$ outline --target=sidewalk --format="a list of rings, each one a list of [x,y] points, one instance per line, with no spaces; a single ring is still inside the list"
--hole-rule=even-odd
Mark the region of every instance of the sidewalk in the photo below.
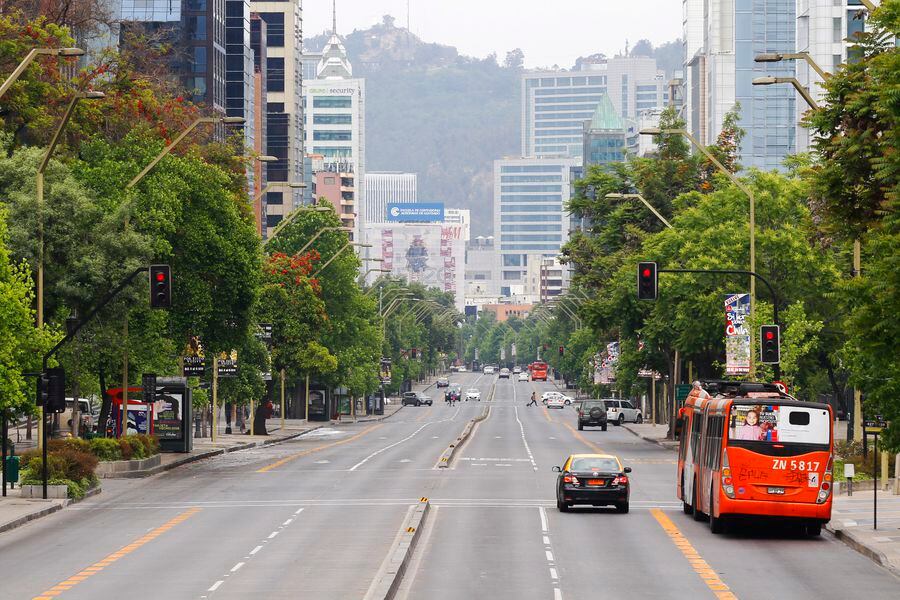
[[[896,575],[900,577],[900,496],[885,492],[878,492],[878,530],[873,530],[873,491],[855,491],[852,496],[836,496],[833,501],[832,521],[825,528],[847,545],[886,568]]]
[[[654,425],[650,423],[637,424],[631,423],[626,423],[621,426],[643,440],[657,444],[667,449],[676,450],[679,443],[677,440],[672,440],[666,439],[668,428],[667,424]]]

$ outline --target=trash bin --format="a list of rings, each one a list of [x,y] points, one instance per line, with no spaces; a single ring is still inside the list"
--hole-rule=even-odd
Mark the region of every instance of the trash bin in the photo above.
[[[6,458],[5,469],[6,481],[12,484],[13,488],[19,478],[20,464],[20,456],[8,456]]]

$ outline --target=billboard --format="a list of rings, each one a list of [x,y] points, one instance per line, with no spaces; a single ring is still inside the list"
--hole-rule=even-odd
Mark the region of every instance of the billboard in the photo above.
[[[407,203],[389,202],[386,206],[386,213],[385,220],[388,222],[443,222],[444,218],[444,203]]]
[[[748,374],[750,370],[750,334],[745,324],[750,312],[750,294],[729,294],[724,302],[726,321],[725,331],[726,361],[726,375]]]
[[[370,257],[383,259],[382,268],[390,271],[392,276],[404,278],[411,282],[416,282],[454,294],[456,309],[460,311],[464,310],[464,274],[465,246],[461,228],[437,223],[386,223],[382,224],[371,224],[367,226],[367,238],[372,245]]]

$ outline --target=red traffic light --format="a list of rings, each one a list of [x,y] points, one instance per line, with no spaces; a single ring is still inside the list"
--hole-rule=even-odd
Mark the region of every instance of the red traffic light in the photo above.
[[[649,268],[645,268],[642,272],[642,276],[646,278],[648,278],[650,277],[652,273],[650,269]]]
[[[766,330],[765,335],[766,340],[773,340],[775,336],[773,331],[767,331]]]
[[[161,271],[158,271],[155,276],[157,282],[164,282],[166,278],[166,274]]]

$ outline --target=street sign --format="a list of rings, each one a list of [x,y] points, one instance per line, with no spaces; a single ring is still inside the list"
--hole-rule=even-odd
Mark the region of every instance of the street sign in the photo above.
[[[881,433],[883,429],[889,425],[887,423],[881,415],[875,415],[874,419],[866,419],[864,422],[865,433],[876,434]]]
[[[205,372],[205,358],[201,356],[185,356],[182,358],[183,364],[183,375],[186,377],[203,377]]]
[[[156,399],[156,393],[157,379],[155,374],[146,373],[142,375],[142,396],[144,404],[153,404]]]
[[[692,384],[677,384],[675,387],[675,395],[676,403],[682,405],[688,396],[692,388]]]
[[[271,342],[273,333],[273,323],[258,323],[258,329],[255,335],[259,339],[265,342]]]

